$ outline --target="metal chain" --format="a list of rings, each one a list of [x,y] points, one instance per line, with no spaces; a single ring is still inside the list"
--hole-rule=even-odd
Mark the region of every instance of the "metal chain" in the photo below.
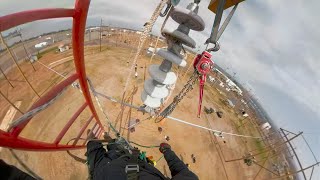
[[[175,96],[171,104],[165,109],[156,117],[155,122],[157,123],[161,121],[166,117],[171,114],[176,107],[180,102],[187,94],[187,93],[193,89],[193,86],[197,80],[199,76],[198,72],[195,70],[187,82],[179,93],[179,94]]]

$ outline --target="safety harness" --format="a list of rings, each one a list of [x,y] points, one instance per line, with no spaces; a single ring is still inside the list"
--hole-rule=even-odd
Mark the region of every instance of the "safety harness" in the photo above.
[[[139,157],[140,151],[137,149],[135,148],[131,150],[132,154],[131,154],[127,164],[125,168],[125,172],[127,173],[127,179],[130,180],[138,180],[138,174],[140,170],[139,168]],[[141,163],[140,167],[142,164],[141,162],[140,165]]]

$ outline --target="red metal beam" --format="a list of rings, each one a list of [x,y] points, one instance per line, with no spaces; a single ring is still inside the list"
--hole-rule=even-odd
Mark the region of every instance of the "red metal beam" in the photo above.
[[[88,9],[89,8],[90,0],[76,0],[75,10],[74,21],[73,19],[72,39],[72,43],[74,59],[75,67],[77,72],[79,76],[79,83],[86,101],[94,117],[98,123],[99,125],[103,127],[100,121],[94,106],[92,100],[88,86],[86,73],[85,69],[84,54],[84,38],[86,22]]]
[[[87,16],[90,0],[76,0],[75,5],[75,9],[66,9],[60,8],[46,9],[42,9],[26,11],[11,14],[0,17],[0,32],[22,24],[38,20],[56,18],[73,17],[72,42],[75,67],[77,73],[69,77],[54,87],[37,101],[32,106],[29,111],[45,104],[55,97],[65,88],[78,79],[86,102],[80,108],[71,118],[59,134],[53,143],[41,142],[20,137],[18,136],[32,118],[30,118],[7,132],[0,130],[0,146],[16,149],[24,150],[41,151],[69,150],[83,148],[86,142],[82,145],[61,145],[59,143],[65,134],[77,118],[85,108],[88,105],[92,114],[92,115],[81,130],[78,135],[80,138],[94,117],[96,119],[96,123],[91,130],[91,134],[95,129],[97,125],[99,125],[95,133],[96,134],[100,135],[104,128],[100,121],[91,98],[85,70],[84,53],[84,36]]]
[[[16,26],[30,22],[34,22],[32,21],[47,19],[58,18],[73,17],[75,13],[73,9],[55,8],[51,8],[53,9],[41,9],[25,11],[15,13],[7,15],[0,17],[0,32],[4,31]]]
[[[15,149],[31,151],[61,151],[77,149],[84,148],[86,147],[82,145],[75,146],[71,145],[57,145],[50,143],[41,142],[28,139],[20,137],[17,138],[12,136],[11,134],[4,131],[0,130],[0,140],[1,138],[0,145],[1,147],[5,147]]]
[[[94,130],[98,124],[97,125],[97,121],[91,129],[89,133],[88,134],[94,133],[93,132]],[[85,145],[88,140],[88,138],[86,138],[86,139],[83,143],[82,145]]]
[[[94,132],[95,137],[98,137],[98,132],[102,129],[98,126],[97,130]]]
[[[54,87],[49,90],[51,91],[49,91],[36,102],[34,103],[28,111],[32,110],[40,106],[41,106],[49,101],[53,98],[67,86],[68,86],[74,82],[78,77],[78,75],[76,74],[74,74],[72,75]],[[31,119],[30,117],[29,119],[22,123],[16,127],[15,127],[10,131],[14,137],[16,137],[20,134],[23,129],[28,123]]]
[[[92,120],[93,118],[93,116],[91,116],[84,125],[78,134],[73,144],[74,145],[76,145],[82,135],[83,135],[84,131],[85,131]]]
[[[75,121],[77,118],[83,111],[87,106],[87,105],[86,101],[76,112],[70,119],[68,122],[61,131],[56,138],[54,142],[54,144],[58,145],[61,140],[71,126]]]
[[[101,127],[97,136],[97,138],[100,138],[101,134],[103,131],[103,129]]]

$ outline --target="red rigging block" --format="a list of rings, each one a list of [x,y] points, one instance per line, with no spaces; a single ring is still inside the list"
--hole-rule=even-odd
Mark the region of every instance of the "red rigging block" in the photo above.
[[[212,56],[209,52],[205,51],[204,50],[202,54],[198,54],[194,61],[193,65],[195,69],[199,75],[199,96],[198,113],[198,117],[200,118],[202,106],[202,102],[203,96],[204,85],[206,81],[206,76],[208,72],[212,69],[214,64],[212,60],[211,59]]]
[[[207,73],[212,69],[214,64],[212,60],[210,59],[212,55],[209,52],[205,51],[201,54],[198,54],[194,61],[194,65],[193,63],[194,68],[198,71],[198,73],[202,74],[202,75]]]

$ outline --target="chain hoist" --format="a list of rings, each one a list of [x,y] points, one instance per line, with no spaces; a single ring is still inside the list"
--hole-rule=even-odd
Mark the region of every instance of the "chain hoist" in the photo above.
[[[165,109],[159,114],[155,120],[156,124],[157,123],[161,121],[166,117],[171,114],[181,100],[186,96],[189,91],[193,89],[193,86],[198,78],[199,74],[198,76],[197,70],[196,72],[195,70],[187,82],[184,86],[182,90],[180,91],[178,95],[175,96],[172,103]]]
[[[171,104],[159,114],[155,120],[156,124],[162,120],[173,112],[173,111],[180,102],[187,94],[187,93],[193,89],[193,86],[197,80],[198,78],[199,80],[199,96],[198,113],[198,117],[201,117],[200,116],[202,105],[203,92],[204,84],[206,81],[206,76],[208,72],[212,69],[214,64],[211,60],[211,55],[209,52],[205,51],[201,54],[198,54],[195,59],[193,64],[194,68],[194,72],[193,73],[187,82],[179,93],[173,100]]]

